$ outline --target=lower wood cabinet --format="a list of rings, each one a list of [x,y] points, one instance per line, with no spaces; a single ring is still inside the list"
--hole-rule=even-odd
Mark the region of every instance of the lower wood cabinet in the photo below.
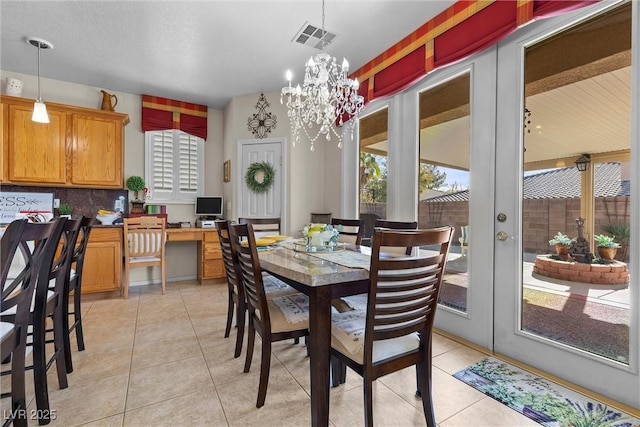
[[[83,274],[82,293],[87,293],[113,291],[119,291],[122,287],[123,273],[123,227],[93,227],[86,250]],[[176,241],[197,241],[197,277],[199,282],[209,279],[224,278],[225,274],[223,260],[216,229],[207,229],[195,228],[179,229],[167,229],[167,246]]]
[[[83,269],[82,288],[82,293],[102,292],[120,290],[122,286],[123,250],[123,231],[121,227],[94,227],[91,232],[85,255],[85,260]]]
[[[215,229],[213,231],[209,231],[204,232],[202,241],[198,243],[198,279],[200,282],[203,280],[215,278],[224,278],[226,275],[222,258],[222,254],[217,233]]]

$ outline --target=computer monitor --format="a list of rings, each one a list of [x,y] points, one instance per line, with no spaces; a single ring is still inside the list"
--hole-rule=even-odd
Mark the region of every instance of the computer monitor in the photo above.
[[[197,197],[195,205],[195,216],[202,216],[211,217],[216,216],[218,217],[223,216],[223,196],[212,196],[208,197]]]

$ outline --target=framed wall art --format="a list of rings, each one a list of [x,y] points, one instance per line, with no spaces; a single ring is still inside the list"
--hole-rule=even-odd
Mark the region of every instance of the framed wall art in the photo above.
[[[226,182],[230,182],[231,170],[230,171],[231,166],[230,164],[230,160],[228,160],[224,162],[223,171],[224,169],[224,178],[223,180],[226,184]]]

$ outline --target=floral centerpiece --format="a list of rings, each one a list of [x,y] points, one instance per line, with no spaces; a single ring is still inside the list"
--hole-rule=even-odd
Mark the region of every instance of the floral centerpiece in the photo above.
[[[307,246],[326,246],[333,247],[337,245],[338,241],[339,232],[330,225],[324,224],[313,223],[304,227],[303,232],[303,236],[307,242]]]

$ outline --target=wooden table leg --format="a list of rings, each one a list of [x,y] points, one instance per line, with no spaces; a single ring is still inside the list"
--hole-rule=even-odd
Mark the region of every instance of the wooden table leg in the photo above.
[[[313,287],[309,295],[310,301],[309,313],[310,341],[310,369],[311,391],[311,419],[313,427],[328,426],[329,412],[329,381],[331,322],[331,293],[328,286]]]

